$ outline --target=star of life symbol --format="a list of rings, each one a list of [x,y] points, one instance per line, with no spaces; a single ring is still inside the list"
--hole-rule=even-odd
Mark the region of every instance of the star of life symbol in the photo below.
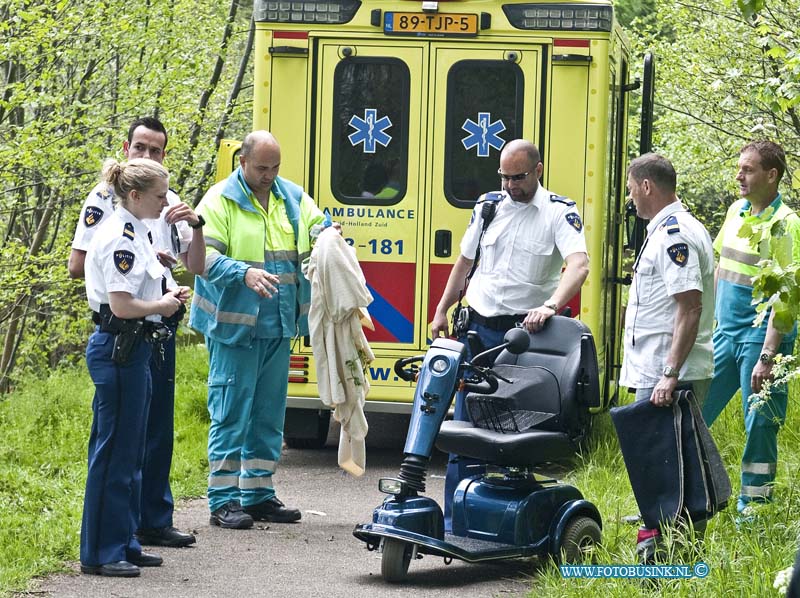
[[[375,153],[376,149],[376,142],[384,147],[388,146],[392,137],[384,131],[393,125],[387,115],[377,119],[377,109],[366,108],[364,112],[364,118],[354,115],[351,118],[348,124],[356,130],[347,137],[353,146],[363,142],[363,149],[364,153]]]
[[[470,134],[461,140],[465,150],[470,150],[477,145],[477,157],[489,157],[490,153],[490,147],[500,150],[506,142],[498,135],[506,129],[501,119],[491,123],[491,114],[488,112],[478,112],[478,123],[470,119],[466,119],[461,128]]]

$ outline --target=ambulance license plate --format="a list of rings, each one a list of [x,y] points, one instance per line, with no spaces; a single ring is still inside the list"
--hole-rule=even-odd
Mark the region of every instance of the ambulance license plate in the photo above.
[[[384,30],[386,34],[440,37],[451,36],[477,36],[478,30],[478,14],[458,14],[454,13],[440,14],[397,12],[384,12]]]

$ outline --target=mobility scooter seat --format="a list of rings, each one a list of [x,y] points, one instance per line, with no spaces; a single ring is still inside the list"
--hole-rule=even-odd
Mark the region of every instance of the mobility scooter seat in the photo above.
[[[448,452],[483,460],[497,465],[513,467],[526,467],[541,463],[561,461],[570,458],[575,452],[575,448],[567,435],[563,433],[538,430],[516,433],[499,433],[494,431],[476,427],[471,422],[455,421],[444,422],[436,443],[437,447]]]
[[[541,463],[566,460],[573,456],[589,430],[591,414],[589,408],[600,406],[597,358],[593,337],[587,326],[576,319],[554,315],[540,332],[530,334],[530,344],[527,351],[518,355],[505,350],[498,356],[492,369],[500,376],[512,381],[511,385],[500,379],[497,391],[490,396],[474,393],[467,394],[466,403],[471,422],[447,421],[442,424],[436,442],[438,448],[445,451],[486,461],[500,466],[531,467]]]

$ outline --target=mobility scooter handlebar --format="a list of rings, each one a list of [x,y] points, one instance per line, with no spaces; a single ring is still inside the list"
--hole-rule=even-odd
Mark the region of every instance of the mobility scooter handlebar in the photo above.
[[[425,356],[423,354],[411,357],[399,359],[395,362],[394,369],[395,374],[401,379],[408,382],[415,382],[420,369],[415,365],[410,365],[412,364],[422,362]]]
[[[484,394],[493,394],[498,388],[498,378],[510,383],[510,381],[500,376],[489,367],[478,365],[485,361],[491,363],[496,356],[505,349],[516,354],[522,353],[528,349],[529,339],[527,332],[520,328],[516,328],[508,331],[502,344],[484,351],[475,356],[471,361],[465,361],[460,365],[460,369],[471,370],[471,375],[463,381],[463,390]],[[401,379],[407,382],[416,382],[419,374],[419,367],[415,365],[424,361],[426,355],[418,355],[396,360],[394,367],[394,373]]]

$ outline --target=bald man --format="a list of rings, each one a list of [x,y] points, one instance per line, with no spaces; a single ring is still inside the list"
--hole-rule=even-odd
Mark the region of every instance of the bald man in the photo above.
[[[278,175],[281,161],[280,147],[274,136],[265,131],[254,131],[244,138],[240,155],[240,166],[226,179],[209,189],[196,210],[205,219],[206,259],[205,272],[196,278],[190,325],[204,335],[209,353],[208,406],[211,419],[208,442],[209,475],[208,496],[211,524],[230,529],[247,529],[257,520],[286,523],[300,520],[300,510],[287,507],[277,498],[272,480],[280,455],[285,413],[291,338],[308,334],[307,316],[310,299],[310,286],[299,266],[310,254],[312,226],[324,224],[324,215],[300,186]]]
[[[507,331],[518,324],[535,333],[576,294],[588,275],[588,259],[582,221],[572,200],[550,192],[539,184],[543,166],[538,148],[529,141],[519,139],[508,142],[501,152],[499,174],[503,190],[485,194],[479,198],[460,246],[460,253],[452,270],[431,324],[433,338],[448,334],[447,310],[465,294],[469,307],[469,325],[452,333],[465,343],[467,331],[475,331],[486,348],[499,345]],[[479,473],[473,461],[451,454],[445,485],[445,528],[450,532],[453,493],[461,479]],[[463,391],[456,395],[455,420],[469,421]]]

